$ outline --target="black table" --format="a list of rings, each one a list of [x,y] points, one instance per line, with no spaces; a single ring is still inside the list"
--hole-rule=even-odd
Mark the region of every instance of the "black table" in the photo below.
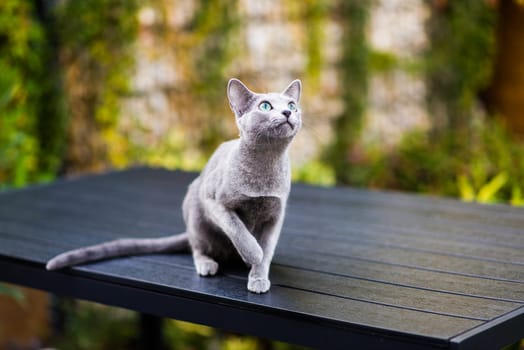
[[[461,349],[496,349],[524,338],[524,209],[500,205],[485,206],[420,196],[340,188],[322,188],[297,184],[293,186],[283,230],[271,271],[272,289],[265,295],[250,294],[246,288],[247,268],[229,267],[213,278],[197,277],[190,254],[128,257],[51,272],[45,270],[44,263],[54,255],[66,250],[121,237],[153,237],[184,232],[180,206],[186,189],[195,174],[146,168],[136,168],[125,171],[58,181],[54,183],[0,194],[0,280],[160,316],[195,322],[234,331],[321,348],[412,349],[442,348]]]

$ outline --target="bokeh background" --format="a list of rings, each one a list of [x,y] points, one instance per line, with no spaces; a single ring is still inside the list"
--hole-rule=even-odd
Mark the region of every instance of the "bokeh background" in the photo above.
[[[280,91],[292,80],[299,77],[303,83],[302,105],[304,126],[291,148],[294,180],[326,185],[339,184],[449,196],[471,201],[524,205],[524,0],[256,0],[1,0],[0,5],[0,190],[7,190],[62,177],[145,164],[175,169],[200,170],[217,145],[238,135],[226,98],[226,84],[230,77],[240,78],[254,91]],[[136,314],[85,303],[65,302],[68,317],[59,334],[50,327],[49,296],[0,283],[0,348],[31,349],[46,345],[69,349],[133,349]],[[290,346],[237,336],[203,327],[171,321],[164,324],[171,348],[220,349],[286,348]]]

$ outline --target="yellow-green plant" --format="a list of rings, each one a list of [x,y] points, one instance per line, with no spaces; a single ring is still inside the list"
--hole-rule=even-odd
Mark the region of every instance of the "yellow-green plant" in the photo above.
[[[511,197],[509,201],[510,204],[516,206],[524,206],[524,197],[522,189],[522,187],[516,184],[514,184],[511,189]]]
[[[472,180],[466,175],[458,175],[457,184],[460,194],[461,199],[467,201],[475,201],[481,203],[493,203],[500,200],[497,196],[502,188],[508,183],[508,176],[506,172],[501,172],[491,179],[477,188],[474,185]]]
[[[513,137],[495,117],[476,120],[470,132],[451,131],[436,138],[422,132],[413,132],[406,135],[397,149],[386,154],[382,153],[371,156],[367,155],[367,162],[358,165],[362,170],[352,165],[349,171],[367,173],[360,185],[381,188],[427,193],[461,198],[465,200],[486,203],[500,202],[515,205],[524,205],[524,142]]]
[[[313,160],[297,168],[293,168],[293,173],[292,175],[293,181],[303,182],[313,184],[328,186],[333,186],[335,183],[335,176],[334,172],[332,168],[326,164],[317,160]]]

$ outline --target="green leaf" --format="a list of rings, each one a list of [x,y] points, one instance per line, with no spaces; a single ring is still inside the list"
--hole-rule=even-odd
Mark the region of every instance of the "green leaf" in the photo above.
[[[524,197],[523,197],[521,188],[517,185],[513,185],[512,188],[510,202],[511,205],[518,206],[524,206]]]
[[[508,176],[506,172],[501,172],[490,181],[486,184],[481,187],[477,195],[477,201],[483,203],[487,203],[495,201],[497,192],[506,184],[508,180]]]
[[[457,180],[458,184],[458,188],[460,193],[460,198],[465,201],[474,201],[476,196],[475,195],[475,191],[471,183],[465,175],[459,175]]]

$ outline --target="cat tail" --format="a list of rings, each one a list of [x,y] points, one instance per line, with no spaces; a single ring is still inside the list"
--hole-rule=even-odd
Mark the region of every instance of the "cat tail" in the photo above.
[[[65,252],[56,256],[47,262],[46,267],[47,270],[53,270],[82,263],[128,255],[135,255],[153,253],[163,253],[189,251],[190,247],[187,233],[183,233],[177,235],[165,237],[149,239],[144,238],[140,239],[120,239]]]

